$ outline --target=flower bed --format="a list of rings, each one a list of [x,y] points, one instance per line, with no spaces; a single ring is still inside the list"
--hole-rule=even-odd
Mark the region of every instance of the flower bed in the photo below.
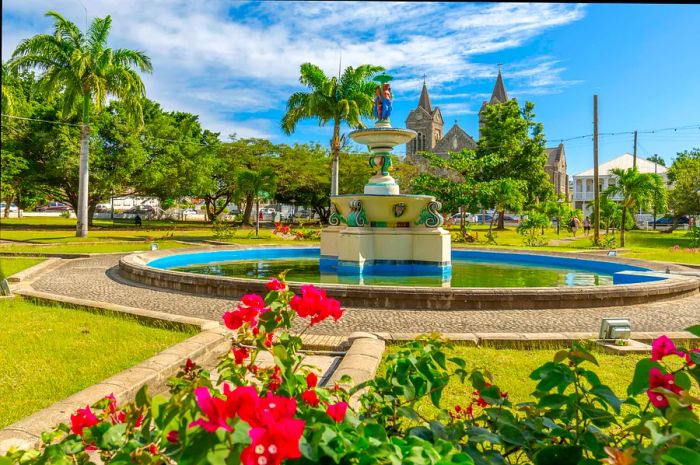
[[[700,461],[699,421],[694,408],[700,401],[690,393],[700,380],[700,351],[678,348],[665,336],[654,341],[652,356],[638,362],[625,400],[618,397],[593,371],[598,361],[581,343],[556,353],[551,361],[534,370],[529,377],[538,382],[530,400],[514,405],[485,370],[470,369],[465,359],[445,357],[450,344],[434,336],[420,338],[387,357],[384,372],[371,381],[348,389],[344,383],[320,388],[317,377],[302,362],[300,337],[289,332],[295,318],[308,319],[307,328],[330,318],[338,320],[344,312],[339,303],[311,285],[302,287],[300,296],[292,294],[282,280],[270,280],[266,297],[247,294],[237,308],[224,314],[224,324],[235,333],[232,349],[219,363],[217,385],[212,384],[210,374],[189,361],[170,383],[170,397],[150,396],[142,389],[134,403],[118,407],[113,396],[79,410],[66,423],[43,435],[44,447],[39,451],[10,451],[5,461],[25,463],[86,463],[96,453],[104,463],[181,464],[214,463],[265,465],[284,463],[489,464],[584,465],[606,463],[615,465],[660,464],[692,465]],[[442,392],[452,378],[461,380],[468,403],[451,409],[441,407]],[[422,399],[429,399],[439,412],[428,419],[413,408]],[[255,362],[264,350],[274,358],[274,366],[264,369]],[[357,410],[347,408],[353,395],[359,400]],[[645,392],[647,401],[641,404],[634,398]],[[700,325],[688,329],[700,336]],[[629,413],[619,416],[623,404]]]

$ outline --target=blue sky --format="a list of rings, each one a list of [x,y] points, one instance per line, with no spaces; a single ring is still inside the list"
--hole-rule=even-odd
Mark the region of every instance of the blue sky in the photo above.
[[[86,9],[89,17],[113,15],[112,46],[142,49],[153,59],[154,73],[144,77],[148,95],[168,109],[198,113],[205,127],[229,135],[264,137],[283,143],[314,141],[327,144],[331,131],[312,122],[301,125],[293,136],[284,136],[278,127],[288,95],[303,88],[298,84],[298,66],[305,61],[316,63],[329,74],[337,73],[340,54],[344,65],[383,64],[394,77],[394,126],[402,125],[409,111],[416,106],[425,73],[433,104],[441,108],[447,131],[455,119],[471,136],[478,137],[477,110],[490,95],[499,63],[503,63],[503,73],[508,93],[520,101],[531,100],[551,146],[560,140],[592,133],[592,94],[599,94],[600,133],[693,126],[689,129],[639,135],[638,154],[642,157],[657,153],[670,161],[677,151],[700,146],[700,19],[698,5],[427,3],[234,2],[219,0],[200,1],[82,0],[4,0],[2,8],[2,59],[8,59],[18,41],[33,34],[50,31],[51,22],[42,15],[51,8],[83,26]],[[565,142],[570,176],[592,166],[592,140],[585,138]],[[599,149],[602,162],[632,150],[632,135],[601,136]]]

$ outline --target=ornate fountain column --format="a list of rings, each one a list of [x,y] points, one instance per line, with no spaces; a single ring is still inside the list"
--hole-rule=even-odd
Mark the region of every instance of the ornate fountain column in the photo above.
[[[442,228],[443,219],[439,212],[441,206],[432,195],[401,195],[399,186],[391,175],[391,152],[395,146],[404,144],[417,136],[414,131],[402,128],[393,128],[389,118],[392,110],[390,76],[383,75],[376,77],[375,105],[374,112],[377,119],[373,128],[356,130],[349,134],[352,139],[361,144],[367,145],[371,153],[369,163],[374,173],[364,188],[364,194],[331,196],[332,210],[329,227],[323,230],[321,236],[321,271],[336,271],[341,274],[437,275],[448,281],[451,274],[451,248],[450,233]]]

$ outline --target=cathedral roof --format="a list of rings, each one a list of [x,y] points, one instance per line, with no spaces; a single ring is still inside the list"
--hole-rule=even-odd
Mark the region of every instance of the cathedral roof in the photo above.
[[[496,83],[493,90],[490,102],[490,104],[500,103],[504,103],[508,101],[508,97],[503,80],[500,69],[499,67],[499,71],[497,77]]]
[[[548,164],[553,164],[561,158],[564,154],[564,144],[560,143],[557,147],[547,148],[546,149],[548,156]]]
[[[425,109],[428,113],[432,114],[433,110],[428,92],[427,87],[425,80],[424,80],[421,94],[419,102],[419,107]]]

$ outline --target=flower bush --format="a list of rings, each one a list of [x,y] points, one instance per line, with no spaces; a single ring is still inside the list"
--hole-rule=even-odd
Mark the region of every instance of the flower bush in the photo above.
[[[290,226],[279,223],[276,223],[273,232],[273,234],[283,239],[290,240],[319,240],[322,232],[318,229],[307,230],[306,228],[296,229],[293,230]]]
[[[333,386],[321,386],[318,375],[303,363],[301,336],[290,331],[296,319],[308,320],[307,328],[326,320],[341,318],[344,312],[339,302],[313,286],[304,286],[298,296],[289,291],[283,279],[269,280],[267,296],[245,295],[238,306],[223,315],[224,324],[235,333],[230,351],[218,363],[215,383],[210,373],[189,360],[169,383],[169,396],[149,396],[145,388],[138,393],[134,402],[119,407],[113,395],[76,411],[67,423],[43,434],[41,450],[11,450],[0,463],[90,464],[97,458],[109,464],[223,464],[274,465],[282,463],[309,464],[486,464],[585,465],[602,463],[616,465],[647,464],[695,465],[700,462],[700,425],[695,408],[700,402],[696,396],[700,373],[700,350],[677,347],[668,337],[655,339],[651,357],[638,362],[625,399],[621,399],[596,376],[597,360],[584,343],[576,343],[530,374],[537,383],[530,401],[514,405],[486,370],[476,368],[473,362],[445,355],[451,344],[434,335],[420,337],[387,357],[384,371],[368,382],[347,389],[346,379]],[[442,392],[452,378],[464,385],[464,401],[457,405],[442,405]],[[428,401],[439,410],[432,418],[421,415],[419,403]],[[688,329],[700,336],[700,325]]]

